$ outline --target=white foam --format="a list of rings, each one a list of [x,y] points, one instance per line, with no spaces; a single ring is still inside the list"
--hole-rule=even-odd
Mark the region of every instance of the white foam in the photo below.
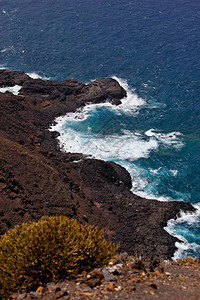
[[[163,202],[165,202],[174,201],[174,199],[170,197],[166,196],[158,196],[152,193],[148,193],[144,191],[132,189],[132,192],[137,195],[143,198],[153,200],[157,200]],[[176,201],[181,201],[181,199],[176,199]]]
[[[169,234],[178,238],[182,242],[177,242],[175,243],[177,250],[172,258],[174,260],[190,255],[195,255],[192,253],[200,254],[200,245],[196,243],[189,243],[184,236],[191,235],[193,234],[187,231],[187,229],[184,225],[190,226],[194,227],[196,224],[200,224],[200,202],[192,205],[198,210],[194,213],[188,212],[181,212],[179,217],[176,220],[174,219],[169,220],[166,227],[164,228]],[[158,196],[150,192],[149,189],[146,193],[147,187],[149,183],[145,176],[146,170],[142,170],[137,167],[133,169],[128,165],[124,164],[123,166],[128,170],[131,175],[132,179],[132,192],[137,195],[143,198],[149,199],[153,199],[161,201],[174,201],[174,199],[170,197],[162,196]],[[162,169],[161,167],[154,170],[149,170],[153,173],[158,174]],[[180,198],[175,201],[183,201],[185,194],[180,194]],[[168,170],[176,177],[178,170]],[[178,235],[176,231],[182,224],[182,229]],[[150,188],[152,188],[153,183],[151,183]],[[144,177],[140,174],[144,173]],[[193,233],[194,240],[196,238]]]
[[[117,114],[126,113],[130,114],[134,113],[138,110],[140,106],[144,105],[146,103],[143,99],[139,97],[134,93],[134,89],[130,89],[126,81],[122,79],[115,76],[111,77],[118,81],[121,86],[127,91],[127,96],[120,101],[123,103],[117,106],[112,104],[108,102],[104,103],[92,104],[88,104],[82,108],[73,113],[69,113],[64,116],[56,118],[56,124],[57,122],[58,126],[54,126],[54,130],[60,130],[61,128],[59,124],[63,124],[69,120],[78,121],[86,120],[92,112],[98,109],[98,108],[105,107],[112,110]],[[35,79],[38,78],[42,78],[40,77],[36,77],[40,75],[34,73],[27,73],[29,76]]]
[[[200,203],[196,203],[198,204],[194,204],[192,205],[196,208],[196,212],[191,213],[189,212],[185,213],[187,212],[181,212],[180,216],[179,217],[176,221],[175,219],[176,224],[180,224],[184,222],[186,222],[190,225],[197,223],[197,222],[200,217]]]
[[[33,79],[41,79],[42,77],[36,73],[34,72],[30,73],[26,73],[27,75]]]
[[[2,53],[3,53],[7,51],[8,49],[9,51],[9,48],[5,48],[0,51]]]
[[[148,194],[142,190],[148,185],[145,175],[141,178],[141,170],[136,171],[136,168],[130,168],[128,163],[126,165],[125,160],[132,162],[140,158],[148,158],[152,150],[156,150],[159,146],[161,144],[177,148],[183,145],[180,139],[181,133],[177,132],[165,133],[160,133],[152,129],[147,130],[143,135],[139,132],[135,132],[133,133],[127,130],[121,130],[121,134],[110,135],[92,134],[89,128],[87,132],[81,132],[70,127],[70,122],[81,122],[85,120],[99,108],[104,107],[113,111],[113,113],[118,114],[125,111],[129,113],[135,112],[137,108],[145,104],[145,101],[137,96],[128,86],[127,82],[116,77],[112,77],[115,79],[128,91],[128,98],[122,100],[122,104],[118,106],[114,106],[110,103],[90,104],[81,109],[78,110],[74,113],[69,113],[65,116],[56,119],[56,125],[52,126],[50,130],[54,130],[60,132],[61,135],[58,137],[61,148],[67,152],[80,152],[89,156],[105,160],[112,160],[116,161],[128,169],[132,177],[133,183],[133,190],[136,194],[149,199],[156,199],[162,201],[170,201],[174,199],[163,197],[158,197],[150,192]],[[175,177],[178,170],[171,170],[171,172]],[[154,170],[149,170],[157,174],[161,168]],[[68,122],[69,125],[67,131],[65,127]],[[146,135],[149,139],[145,138]]]
[[[150,169],[150,172],[156,174],[158,174],[161,169],[161,167],[157,168],[159,169]]]
[[[107,107],[108,108],[113,109],[113,105],[109,102],[107,103],[89,104],[85,106],[82,108],[76,110],[76,112],[70,113],[68,113],[64,116],[59,117],[55,120],[57,125],[54,126],[54,130],[62,130],[62,128],[65,123],[66,122],[71,121],[75,121],[80,122],[87,119],[91,114],[99,108],[103,107]]]
[[[13,46],[9,46],[9,47],[2,49],[0,52],[3,53],[10,50],[14,50],[14,47]]]
[[[179,225],[186,223],[189,225],[194,225],[200,223],[200,203],[197,203],[192,205],[196,208],[196,212],[181,212],[179,217],[176,219],[172,219],[168,221],[167,225],[164,229],[170,234],[173,236],[177,237],[181,242],[176,242],[176,247],[178,248],[174,255],[172,259],[176,260],[180,258],[180,257],[187,256],[187,253],[192,250],[193,251],[197,253],[199,252],[200,254],[200,245],[199,245],[195,243],[189,243],[186,238],[182,235],[176,233],[176,227],[177,229]]]
[[[148,87],[148,83],[143,83],[143,85],[145,88]]]
[[[35,72],[29,72],[31,73],[26,73],[27,75],[33,79],[37,79],[50,80],[50,77],[46,77],[45,75],[42,76]]]
[[[92,155],[97,158],[108,160],[128,160],[132,161],[142,157],[148,157],[151,150],[158,148],[158,142],[154,137],[149,139],[148,141],[141,137],[141,133],[137,132],[132,133],[129,131],[123,130],[121,135],[110,135],[104,136],[91,134],[91,132],[85,133],[80,133],[71,129],[65,130],[63,125],[67,122],[75,121],[80,122],[86,119],[99,108],[104,107],[113,111],[117,115],[123,113],[131,114],[136,112],[138,108],[145,104],[144,100],[135,94],[133,89],[130,89],[126,81],[114,76],[113,78],[118,81],[121,86],[127,90],[127,96],[122,100],[122,104],[118,106],[112,105],[111,103],[89,104],[82,109],[77,110],[75,113],[69,113],[63,117],[56,118],[56,125],[52,126],[51,130],[59,131],[61,134],[58,138],[62,149],[67,152],[80,152],[86,155]]]
[[[110,160],[126,160],[133,161],[139,158],[144,157],[148,157],[151,150],[158,148],[157,140],[151,139],[148,141],[143,140],[137,135],[126,130],[126,134],[118,135],[96,135],[91,133],[88,127],[88,132],[80,133],[70,128],[66,132],[64,131],[61,123],[60,123],[50,129],[52,130],[59,131],[60,135],[58,138],[62,149],[67,152],[82,153],[86,155],[90,155],[94,157],[99,159]]]
[[[96,135],[92,134],[89,127],[87,132],[80,132],[68,127],[67,132],[65,128],[67,122],[80,122],[86,120],[93,111],[103,104],[98,104],[96,105],[88,105],[81,111],[74,113],[70,113],[63,117],[56,118],[57,125],[52,126],[50,130],[59,132],[60,136],[58,137],[61,148],[67,152],[73,152],[77,153],[80,152],[86,155],[100,159],[116,161],[117,162],[128,170],[132,178],[132,191],[139,196],[149,199],[156,199],[160,201],[173,201],[174,199],[164,196],[165,197],[155,195],[150,192],[143,191],[148,184],[145,174],[142,178],[141,174],[145,172],[145,170],[138,169],[138,167],[132,165],[132,163],[130,168],[130,163],[140,158],[148,158],[152,150],[156,150],[161,142],[156,139],[153,135],[146,141],[139,131],[133,133],[127,130],[122,130],[120,135],[106,135],[108,136],[98,134]],[[162,169],[161,167],[155,170],[149,170],[153,173],[158,174]],[[177,172],[177,170],[171,170],[174,176]],[[111,108],[111,104],[107,103],[106,106]]]
[[[23,86],[16,85],[12,87],[8,87],[0,88],[0,92],[4,93],[8,91],[9,92],[13,93],[14,95],[18,95],[20,90],[22,87]]]
[[[145,135],[149,137],[155,137],[156,139],[157,140],[164,145],[169,146],[173,146],[178,149],[184,146],[183,141],[182,143],[181,138],[182,134],[179,132],[160,133],[155,131],[157,130],[153,129],[149,129],[149,130],[145,132]]]
[[[145,172],[145,170],[141,168],[136,165],[133,166],[133,164],[130,165],[128,162],[120,162],[121,166],[122,164],[124,168],[125,167],[130,174],[132,179],[132,190],[136,195],[140,196],[140,191],[144,189],[148,184],[148,182],[145,176],[142,177],[141,173]]]
[[[184,257],[189,256],[191,255],[186,254],[191,252],[191,251],[195,253],[200,253],[200,245],[199,245],[195,243],[190,243],[182,236],[177,235],[176,237],[180,239],[183,242],[176,242],[175,245],[178,249],[177,250],[172,258],[173,260],[177,260]]]
[[[99,107],[106,107],[112,109],[117,114],[121,114],[122,112],[128,114],[135,114],[142,106],[146,105],[146,104],[145,100],[140,97],[135,93],[135,89],[131,89],[128,85],[127,81],[123,79],[113,76],[112,78],[118,81],[119,84],[125,89],[127,93],[127,97],[125,97],[121,100],[121,104],[117,106],[110,103],[109,102],[105,103],[93,104],[89,104],[80,111],[78,111],[77,120],[80,119],[85,118],[81,115],[87,114],[88,111],[95,109]],[[70,117],[70,114],[67,116]]]
[[[162,167],[157,168],[159,169],[149,169],[150,172],[154,174],[160,174],[158,173],[162,172]],[[170,174],[172,174],[174,177],[177,176],[178,172],[178,170],[169,170]],[[166,172],[168,172],[167,169]]]
[[[174,177],[177,176],[178,172],[178,170],[169,170]]]
[[[135,111],[136,107],[137,109],[141,106],[143,106],[146,104],[145,100],[140,97],[135,93],[135,89],[131,89],[128,84],[126,80],[119,78],[115,76],[112,77],[112,78],[118,81],[121,86],[125,89],[127,93],[127,97],[126,97],[121,100],[122,104],[117,107],[121,110],[122,110],[127,113],[127,112],[131,113],[133,109]]]
[[[61,148],[67,152],[82,153],[86,155],[100,159],[114,161],[125,167],[131,175],[132,179],[132,191],[139,196],[149,199],[155,199],[161,201],[174,201],[171,197],[153,195],[152,189],[152,185],[156,185],[156,181],[149,185],[145,171],[138,168],[131,163],[140,158],[148,158],[151,152],[156,150],[160,145],[167,147],[173,147],[177,149],[183,148],[182,135],[180,132],[175,132],[163,133],[151,128],[143,134],[140,132],[131,132],[128,130],[121,130],[118,134],[104,135],[100,133],[94,134],[89,127],[85,132],[74,129],[73,122],[79,122],[78,128],[81,129],[81,123],[87,119],[97,110],[104,107],[113,111],[117,115],[122,113],[133,114],[137,113],[140,108],[147,103],[136,95],[133,90],[130,90],[126,82],[116,77],[114,77],[128,92],[128,97],[123,99],[121,105],[115,106],[109,103],[94,104],[90,104],[79,110],[74,113],[70,113],[65,116],[56,119],[56,125],[52,126],[50,130],[59,132],[60,136],[58,137]],[[198,217],[198,214],[186,214],[182,213],[180,218],[176,220],[170,220],[165,229],[171,234],[176,236],[174,228],[182,222],[195,222],[195,217]],[[177,236],[183,243],[177,243],[178,251],[174,254],[174,259],[179,257],[189,249],[197,249],[199,247],[196,243],[189,244],[183,236]],[[149,170],[155,175],[163,172],[162,167]],[[174,176],[177,176],[178,170],[173,169],[165,171]]]

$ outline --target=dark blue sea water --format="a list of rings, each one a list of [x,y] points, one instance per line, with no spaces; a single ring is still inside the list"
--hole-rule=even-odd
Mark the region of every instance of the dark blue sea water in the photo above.
[[[71,114],[60,120],[57,127],[62,134],[61,139],[66,151],[79,151],[107,160],[113,160],[123,165],[130,171],[133,181],[133,192],[146,197],[159,199],[189,201],[199,209],[196,215],[183,215],[178,220],[169,222],[167,230],[185,241],[180,247],[174,258],[183,255],[200,255],[200,101],[199,93],[200,73],[200,2],[196,0],[164,0],[160,1],[150,0],[141,1],[109,0],[40,0],[12,0],[6,1],[0,0],[0,66],[23,71],[59,80],[68,77],[86,82],[99,77],[115,76],[128,90],[128,97],[118,109],[108,104],[104,105],[89,106],[82,112],[78,113],[79,119],[75,119],[75,114]]]

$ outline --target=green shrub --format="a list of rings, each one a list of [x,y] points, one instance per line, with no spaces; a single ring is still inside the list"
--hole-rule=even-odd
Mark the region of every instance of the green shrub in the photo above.
[[[22,292],[37,288],[37,286],[42,285],[50,281],[60,279],[65,277],[72,272],[76,274],[83,270],[108,263],[115,255],[117,248],[113,243],[104,241],[104,232],[93,226],[79,224],[75,219],[70,219],[64,216],[55,216],[53,217],[43,217],[37,222],[33,222],[29,224],[24,224],[18,225],[4,234],[0,240],[0,299],[8,299],[8,295],[16,291]]]

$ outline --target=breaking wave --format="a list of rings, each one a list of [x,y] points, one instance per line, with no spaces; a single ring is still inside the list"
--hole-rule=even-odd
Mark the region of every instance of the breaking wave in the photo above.
[[[46,77],[42,72],[41,76],[38,71],[38,73],[36,72],[29,72],[31,73],[26,73],[27,75],[33,79],[37,79],[50,80],[51,78],[50,77]]]
[[[157,191],[158,180],[167,176],[170,177],[176,177],[179,170],[172,168],[168,169],[163,167],[146,169],[137,164],[138,160],[143,159],[149,159],[152,154],[157,152],[161,149],[173,149],[178,152],[184,146],[182,133],[177,131],[169,132],[163,132],[152,128],[145,130],[136,130],[127,126],[127,120],[134,123],[134,117],[139,113],[140,109],[148,106],[147,102],[136,94],[134,89],[130,88],[125,80],[113,76],[127,91],[127,97],[121,100],[122,105],[116,106],[109,103],[93,104],[89,104],[83,108],[56,119],[56,125],[53,125],[50,130],[59,132],[60,136],[58,137],[60,146],[64,152],[82,153],[89,157],[110,161],[114,161],[127,169],[131,175],[132,179],[132,191],[139,196],[149,199],[156,199],[162,201],[171,201],[175,199],[181,201],[185,195],[179,192],[173,191],[172,196],[160,195]],[[173,258],[175,259],[180,256],[185,249],[190,247],[194,250],[199,246],[194,243],[189,243],[183,236],[181,240],[185,240],[184,244],[177,244],[178,250]],[[180,217],[176,220],[171,220],[165,229],[173,235],[175,234],[172,229],[177,227]]]
[[[176,242],[177,251],[175,252],[173,257],[172,259],[176,260],[180,258],[180,257],[191,256],[195,253],[200,253],[200,239],[199,235],[200,213],[200,203],[197,203],[192,205],[196,208],[196,212],[192,213],[188,213],[182,212],[178,218],[174,220],[174,219],[169,220],[167,225],[164,229],[170,234],[178,238],[181,242]],[[196,234],[194,233],[194,229],[196,229]]]
[[[22,87],[23,86],[16,85],[12,87],[6,87],[0,88],[0,92],[5,93],[6,92],[10,92],[14,94],[14,95],[18,95],[20,90]]]

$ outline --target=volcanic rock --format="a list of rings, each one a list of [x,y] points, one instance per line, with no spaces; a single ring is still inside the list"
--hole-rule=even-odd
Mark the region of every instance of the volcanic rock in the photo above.
[[[0,234],[19,223],[37,220],[44,215],[63,214],[67,216],[77,218],[80,222],[92,224],[104,228],[106,238],[115,242],[120,242],[120,251],[125,251],[136,256],[149,257],[170,258],[176,249],[175,243],[178,239],[169,235],[163,228],[167,225],[168,220],[177,216],[180,211],[195,211],[191,204],[180,202],[161,202],[154,200],[148,200],[134,195],[130,190],[132,185],[130,174],[122,167],[112,162],[106,162],[94,159],[87,159],[82,153],[65,153],[60,150],[56,138],[60,134],[48,131],[49,126],[53,123],[56,117],[76,110],[89,102],[95,103],[109,101],[115,104],[119,104],[121,99],[126,95],[126,91],[112,78],[100,79],[86,85],[77,81],[69,79],[58,82],[31,78],[23,72],[0,70],[0,87],[6,86],[21,85],[20,95],[16,96],[11,93],[0,93],[0,209]]]

